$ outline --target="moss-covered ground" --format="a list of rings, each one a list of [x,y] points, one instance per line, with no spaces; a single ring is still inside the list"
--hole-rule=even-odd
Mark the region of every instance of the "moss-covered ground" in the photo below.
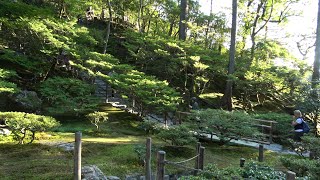
[[[82,165],[96,164],[106,175],[111,175],[118,176],[122,178],[126,175],[135,174],[143,174],[144,169],[134,148],[138,145],[144,146],[147,136],[143,131],[138,128],[140,120],[136,117],[123,111],[107,106],[102,109],[109,113],[109,120],[101,125],[101,132],[96,132],[95,128],[87,119],[78,119],[75,117],[58,117],[62,125],[51,132],[37,134],[37,140],[32,144],[17,145],[16,143],[5,139],[1,139],[0,144],[0,179],[8,180],[15,179],[72,179],[73,163],[73,152],[67,152],[60,148],[53,146],[55,144],[70,142],[74,141],[74,132],[78,131],[82,131],[83,135],[82,160]],[[217,164],[219,168],[232,167],[238,167],[240,158],[244,158],[248,161],[257,159],[258,155],[258,149],[235,145],[228,145],[220,146],[212,142],[201,142],[205,148],[205,164],[212,163]],[[166,159],[172,161],[180,161],[195,156],[195,146],[177,147],[169,146],[153,136],[152,138],[153,146],[157,149],[153,153],[152,162],[154,172],[156,167],[156,152],[158,150],[162,150],[166,151]],[[277,169],[282,169],[278,154],[266,150],[265,157],[265,163]],[[184,171],[168,165],[166,171],[168,174]],[[193,167],[195,162],[190,162],[186,165]]]

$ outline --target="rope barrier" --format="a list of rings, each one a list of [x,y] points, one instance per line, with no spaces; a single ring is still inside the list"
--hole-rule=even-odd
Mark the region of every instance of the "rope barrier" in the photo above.
[[[177,164],[181,164],[192,160],[200,156],[200,154],[199,154],[195,156],[186,160],[185,160],[178,162],[171,162]],[[168,162],[170,162],[169,160]]]
[[[202,171],[199,169],[192,168],[179,164],[169,161],[166,161],[163,163],[176,166],[182,168],[194,171]]]

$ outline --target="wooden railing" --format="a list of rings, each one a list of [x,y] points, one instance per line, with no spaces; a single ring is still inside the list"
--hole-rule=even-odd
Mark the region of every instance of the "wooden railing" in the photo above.
[[[274,127],[275,129],[275,124],[277,124],[277,122],[275,121],[269,120],[255,119],[253,120],[257,122],[258,123],[253,124],[253,126],[260,127],[261,127],[261,129],[262,133],[263,133],[268,137],[269,143],[270,143],[274,142],[272,141],[273,137],[276,137],[273,135]]]
[[[266,142],[247,138],[242,138],[242,139],[255,142],[266,144],[271,143],[273,142],[273,138],[276,137],[273,133],[275,128],[275,126],[277,123],[277,122],[272,120],[254,119],[254,121],[252,125],[258,127],[265,136],[266,136],[267,140]],[[177,111],[176,114],[176,120],[175,124],[182,124],[183,121],[186,120],[189,115],[192,113],[188,112]],[[214,133],[215,132],[211,133],[214,134]]]

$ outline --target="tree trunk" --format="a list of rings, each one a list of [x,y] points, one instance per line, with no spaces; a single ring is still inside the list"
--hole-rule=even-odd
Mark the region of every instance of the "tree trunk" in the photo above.
[[[174,24],[176,22],[172,21],[170,23],[169,33],[168,31],[168,36],[171,37],[172,35]]]
[[[209,30],[212,30],[210,29],[211,19],[209,20],[208,18],[207,27],[205,33],[205,47],[209,49],[210,48],[209,44],[208,33],[209,35]],[[213,8],[213,0],[211,0],[210,9],[210,19],[213,14],[213,10],[212,12]]]
[[[187,27],[186,29],[187,13],[187,8],[188,0],[181,0],[180,7],[180,14],[179,31],[179,39],[182,40],[186,40],[186,33]]]
[[[35,139],[35,133],[37,132],[33,131],[32,132],[32,138],[30,142],[27,144],[31,144]]]
[[[320,0],[319,0],[318,5],[318,11],[317,22],[316,39],[315,56],[314,62],[313,65],[312,84],[312,88],[315,89],[319,84],[320,76],[319,72],[320,60]],[[319,97],[317,96],[319,96],[317,92],[313,93],[313,98],[318,99]],[[315,122],[315,127],[317,127],[319,122],[318,118],[315,118],[314,124]],[[319,136],[319,133],[316,129],[316,135]]]
[[[319,0],[318,7],[317,25],[316,36],[316,42],[315,53],[315,57],[313,65],[312,83],[312,87],[315,88],[319,83],[320,76],[319,72],[320,60],[320,0]]]
[[[232,91],[233,81],[231,77],[229,76],[232,75],[234,73],[235,67],[235,51],[236,33],[237,23],[237,0],[233,0],[232,7],[232,22],[231,37],[230,52],[228,70],[228,78],[226,86],[225,93],[223,97],[223,105],[226,105],[227,109],[227,110],[231,111],[232,109]]]
[[[139,9],[138,20],[138,24],[139,32],[143,32],[144,29],[142,25],[143,23],[143,19],[142,21],[143,15],[143,0],[139,0],[140,4],[139,2]]]
[[[106,36],[105,43],[103,51],[103,54],[106,54],[107,47],[110,34],[111,23],[112,17],[111,5],[110,0],[107,0],[108,7],[109,13],[109,19],[107,28],[107,32]]]

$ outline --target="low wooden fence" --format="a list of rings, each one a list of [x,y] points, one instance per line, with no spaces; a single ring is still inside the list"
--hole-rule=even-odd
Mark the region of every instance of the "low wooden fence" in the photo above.
[[[165,166],[167,165],[171,165],[176,167],[185,169],[191,171],[196,175],[198,172],[203,170],[204,168],[204,157],[205,147],[202,147],[200,143],[197,143],[196,152],[197,153],[195,156],[185,160],[177,162],[170,161],[165,159],[166,152],[164,151],[158,151],[157,156],[157,174],[156,179],[159,180],[163,180],[165,176]],[[184,164],[195,159],[195,166],[193,167],[189,167],[182,164]]]
[[[269,120],[255,119],[254,120],[254,121],[257,122],[252,125],[258,127],[261,131],[261,132],[265,134],[270,144],[271,143],[273,142],[273,137],[275,137],[273,133],[275,128],[275,125],[278,123],[275,121]]]
[[[196,155],[188,159],[177,162],[170,161],[166,159],[166,151],[157,151],[157,165],[156,180],[165,180],[165,168],[168,164],[174,166],[178,168],[182,168],[193,172],[194,176],[199,172],[204,171],[204,159],[205,147],[201,146],[201,143],[198,142],[196,148]],[[82,161],[81,156],[82,144],[81,140],[82,136],[82,132],[76,132],[75,135],[74,158],[74,170],[73,174],[74,176],[74,180],[81,180],[81,166]],[[152,180],[151,160],[151,156],[152,142],[151,138],[146,138],[146,148],[145,171],[145,180]],[[264,159],[264,146],[259,144],[259,152],[258,161],[263,163]],[[296,173],[291,171],[287,171],[286,176],[286,180],[292,180],[296,179]],[[190,167],[182,165],[193,160],[195,161],[194,167]],[[245,159],[241,157],[240,162],[240,167],[244,167],[245,163]]]

